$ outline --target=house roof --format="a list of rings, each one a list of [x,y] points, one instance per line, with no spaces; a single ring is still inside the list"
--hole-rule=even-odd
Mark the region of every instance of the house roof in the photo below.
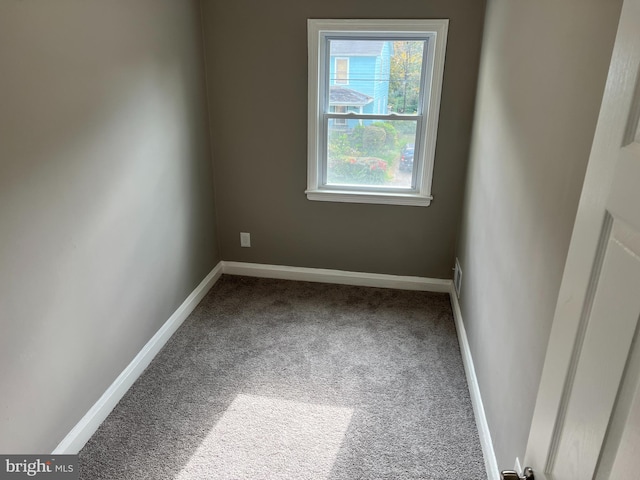
[[[330,56],[380,56],[382,53],[384,45],[387,41],[367,40],[331,40],[330,45]]]
[[[369,96],[348,88],[337,86],[330,86],[330,104],[335,105],[364,106],[372,102],[373,98]]]

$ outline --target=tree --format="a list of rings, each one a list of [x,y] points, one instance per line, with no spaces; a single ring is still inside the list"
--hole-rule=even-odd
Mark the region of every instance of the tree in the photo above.
[[[409,41],[393,41],[394,53],[391,58],[390,71],[390,82],[389,86],[390,90],[389,98],[392,111],[400,113],[412,113],[417,112],[420,87],[420,81],[422,70],[422,61],[423,57],[424,41],[407,40]]]

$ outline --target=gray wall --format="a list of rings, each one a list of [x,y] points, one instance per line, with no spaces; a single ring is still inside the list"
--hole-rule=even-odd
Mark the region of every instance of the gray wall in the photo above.
[[[458,251],[463,271],[462,311],[500,468],[513,468],[515,456],[523,457],[556,301],[576,210],[599,110],[621,4],[619,0],[539,1],[489,0],[488,4],[462,231]]]
[[[198,1],[112,0],[3,0],[0,4],[0,340],[0,453],[46,453],[52,450],[219,260],[214,232],[214,210],[199,7]]]
[[[223,259],[228,260],[443,278],[450,278],[461,211],[477,76],[485,1],[470,0],[394,1],[384,0],[325,0],[321,1],[275,0],[266,2],[203,0],[209,89],[220,247]],[[389,206],[315,202],[306,200],[307,88],[307,18],[450,18],[450,23],[433,185],[434,201],[430,207]],[[239,234],[242,230],[252,233],[252,248],[240,248]]]

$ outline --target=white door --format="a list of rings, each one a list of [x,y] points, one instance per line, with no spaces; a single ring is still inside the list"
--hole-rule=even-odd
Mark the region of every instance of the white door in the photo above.
[[[640,468],[633,465],[632,456],[640,456],[640,397],[638,391],[640,375],[640,340],[638,336],[640,312],[640,77],[640,0],[625,0],[623,6],[606,87],[557,305],[524,463],[534,468],[536,479],[573,480],[627,478],[640,478]],[[594,30],[594,42],[599,33]]]

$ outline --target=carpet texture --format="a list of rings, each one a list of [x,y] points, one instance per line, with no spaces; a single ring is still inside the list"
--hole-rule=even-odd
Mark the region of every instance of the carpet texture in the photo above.
[[[283,479],[300,480],[415,479],[487,479],[459,349],[448,295],[442,294],[241,277],[223,276],[162,350],[79,454],[81,480],[116,479]]]

